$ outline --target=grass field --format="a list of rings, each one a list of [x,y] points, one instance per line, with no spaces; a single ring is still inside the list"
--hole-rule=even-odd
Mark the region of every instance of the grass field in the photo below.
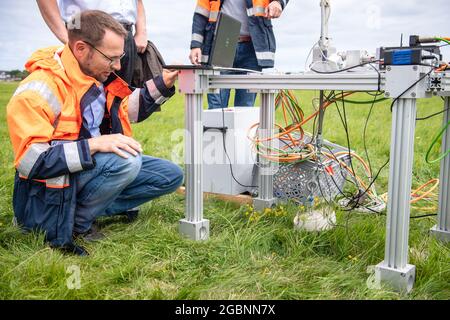
[[[92,255],[85,258],[67,255],[51,249],[43,243],[43,234],[23,234],[11,224],[12,215],[13,158],[5,117],[5,107],[17,84],[0,84],[0,145],[0,299],[446,299],[450,299],[450,246],[439,242],[429,235],[429,230],[435,223],[435,216],[411,220],[409,261],[417,267],[415,288],[408,296],[383,288],[377,290],[369,289],[367,285],[371,267],[384,259],[385,216],[337,211],[338,227],[320,234],[294,231],[292,222],[297,210],[293,205],[284,206],[280,216],[267,215],[256,221],[249,221],[245,207],[212,199],[206,200],[204,214],[211,222],[210,239],[205,242],[194,242],[182,239],[177,230],[178,220],[184,216],[184,197],[178,194],[173,194],[145,204],[136,222],[127,225],[116,219],[105,221],[103,231],[108,237],[100,242],[85,244]],[[170,159],[173,146],[180,142],[170,139],[174,130],[184,128],[183,97],[178,94],[163,106],[163,112],[155,114],[145,122],[134,126],[135,137],[142,143],[146,154]],[[378,169],[389,157],[391,115],[388,101],[375,106],[367,132],[367,142],[373,168]],[[425,162],[424,155],[433,137],[441,126],[442,116],[417,123],[413,180],[413,186],[419,186],[430,179],[439,177],[439,164],[430,165]],[[364,154],[362,133],[369,105],[346,105],[352,148],[360,154]],[[339,144],[346,145],[346,137],[335,107],[329,107],[325,123],[325,138]],[[438,98],[418,102],[419,117],[442,110],[442,101]],[[312,113],[311,100],[318,92],[298,92],[299,97],[306,114]],[[381,173],[376,185],[379,193],[387,192],[388,170],[387,166]],[[359,93],[354,99],[366,100],[368,96]],[[79,270],[80,282],[73,280]],[[421,214],[420,210],[413,210],[412,215]],[[436,148],[432,156],[439,154]]]

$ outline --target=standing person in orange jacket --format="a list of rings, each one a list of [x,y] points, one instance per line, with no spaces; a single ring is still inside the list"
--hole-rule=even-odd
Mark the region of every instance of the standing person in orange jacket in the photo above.
[[[68,44],[62,47],[50,47],[35,52],[25,66],[31,74],[22,81],[7,106],[7,121],[15,158],[14,163],[16,168],[13,201],[16,222],[26,230],[42,230],[50,244],[81,255],[87,255],[86,249],[74,244],[72,236],[81,236],[88,240],[98,239],[101,235],[91,224],[98,216],[119,214],[157,197],[174,191],[182,182],[183,175],[180,167],[166,160],[143,155],[141,145],[132,138],[131,122],[144,121],[156,109],[175,93],[174,83],[178,73],[165,71],[162,75],[148,81],[144,87],[132,90],[123,80],[114,74],[121,66],[120,61],[124,51],[124,40],[128,33],[120,24],[109,15],[101,11],[87,10],[76,16],[80,23],[79,28],[70,29],[68,33]],[[111,74],[114,79],[107,85],[102,84]]]
[[[213,41],[215,26],[219,12],[228,14],[241,22],[241,31],[233,67],[260,71],[264,68],[270,68],[274,66],[276,43],[271,20],[280,17],[289,0],[198,0],[196,8],[193,16],[191,50],[189,58],[193,64],[208,63]],[[222,89],[219,94],[208,94],[209,109],[228,107],[230,89]],[[234,106],[253,106],[257,94],[240,89],[236,91]]]
[[[68,35],[67,26],[78,23],[70,18],[75,14],[87,10],[101,10],[111,15],[120,23],[124,26],[128,33],[126,37],[125,46],[125,55],[121,60],[121,69],[116,73],[129,84],[131,83],[135,65],[135,59],[137,59],[137,53],[143,53],[147,46],[146,18],[144,5],[142,0],[110,0],[106,1],[90,0],[57,0],[36,0],[44,20],[50,29],[54,34],[62,43],[66,44],[68,40]],[[133,36],[133,28],[135,31]]]

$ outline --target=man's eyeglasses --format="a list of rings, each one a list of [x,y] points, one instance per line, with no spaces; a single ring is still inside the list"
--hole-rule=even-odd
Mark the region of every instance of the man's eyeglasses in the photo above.
[[[98,52],[109,61],[109,65],[112,66],[116,61],[120,61],[125,55],[126,54],[125,52],[118,57],[112,58],[108,56],[98,49],[93,45],[87,41],[83,40],[83,42],[84,42],[90,46]]]

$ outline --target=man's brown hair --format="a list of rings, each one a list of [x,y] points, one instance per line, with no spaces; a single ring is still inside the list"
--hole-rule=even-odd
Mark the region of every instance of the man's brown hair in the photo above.
[[[69,44],[79,40],[86,41],[95,46],[100,45],[107,29],[121,36],[125,39],[127,37],[128,33],[123,26],[110,15],[100,10],[87,10],[73,16],[67,25]]]

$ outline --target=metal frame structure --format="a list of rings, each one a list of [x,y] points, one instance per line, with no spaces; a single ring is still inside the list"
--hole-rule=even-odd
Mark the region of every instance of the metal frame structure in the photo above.
[[[437,223],[430,231],[439,239],[444,242],[450,242],[450,168],[450,155],[441,160],[440,173],[440,182],[439,205],[439,209]],[[443,152],[450,149],[450,130],[446,130],[445,134],[443,135],[441,148]],[[446,110],[443,121],[445,126],[450,120],[450,96],[445,96],[445,106]]]
[[[261,93],[260,126],[262,136],[269,134],[274,127],[274,104],[276,92],[283,89],[314,90],[373,91],[384,90],[386,95],[394,99],[390,157],[389,196],[386,230],[386,241],[385,260],[375,267],[377,283],[389,283],[395,290],[408,292],[412,289],[415,279],[415,267],[408,264],[408,244],[410,209],[411,180],[413,159],[416,110],[416,99],[431,97],[432,92],[424,75],[430,71],[430,67],[418,66],[400,66],[389,68],[384,74],[350,72],[334,74],[318,74],[312,73],[281,75],[260,74],[240,75],[220,75],[220,71],[202,70],[182,70],[179,77],[180,91],[186,95],[185,117],[186,125],[185,153],[186,171],[186,218],[180,221],[180,234],[195,240],[206,240],[209,236],[209,221],[203,218],[202,178],[202,124],[203,94],[217,91],[221,88],[254,90]],[[450,224],[450,215],[449,176],[450,160],[447,156],[441,162],[441,182],[440,211],[437,224],[433,230],[441,237],[448,239]],[[255,208],[259,210],[273,206],[276,202],[273,196],[273,189],[271,163],[260,158],[260,166],[266,170],[259,170],[259,196],[254,201]],[[450,132],[446,133],[443,144],[444,151],[450,147]],[[450,83],[450,78],[443,76],[443,84]],[[450,114],[448,110],[444,121],[449,121]],[[434,94],[445,95],[445,89]],[[410,90],[402,92],[416,82]],[[448,96],[445,105],[449,106]]]

